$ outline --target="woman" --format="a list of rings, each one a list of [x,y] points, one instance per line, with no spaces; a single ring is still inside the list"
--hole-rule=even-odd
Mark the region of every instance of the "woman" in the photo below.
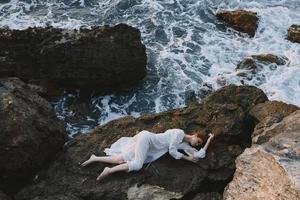
[[[145,163],[154,161],[167,152],[176,159],[183,159],[188,161],[195,162],[200,158],[204,158],[210,142],[214,135],[210,134],[204,147],[198,150],[190,146],[196,146],[200,145],[205,141],[201,133],[197,131],[190,135],[184,133],[183,129],[169,129],[163,133],[157,133],[157,134],[144,130],[140,132],[133,137],[122,137],[109,147],[104,150],[108,156],[102,156],[98,157],[93,154],[89,159],[80,165],[85,166],[93,162],[103,162],[117,164],[119,164],[111,168],[105,167],[102,173],[96,179],[100,180],[109,175],[118,171],[137,171],[141,169]],[[179,152],[178,149],[183,149],[188,155]]]

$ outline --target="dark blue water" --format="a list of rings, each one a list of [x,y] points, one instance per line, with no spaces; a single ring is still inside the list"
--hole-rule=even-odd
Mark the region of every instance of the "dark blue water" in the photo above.
[[[86,132],[98,124],[127,115],[137,116],[147,112],[158,112],[185,106],[187,98],[193,93],[198,101],[212,90],[219,88],[224,84],[239,84],[244,83],[257,86],[264,90],[270,98],[295,104],[300,106],[300,49],[299,44],[295,44],[286,40],[287,28],[294,23],[300,24],[300,1],[292,0],[288,1],[268,0],[255,1],[215,0],[208,1],[200,0],[171,0],[167,1],[149,0],[89,0],[73,1],[27,0],[23,1],[13,0],[1,0],[0,5],[0,26],[21,29],[31,26],[42,26],[51,25],[57,27],[71,28],[88,27],[95,25],[126,23],[141,30],[142,42],[146,45],[148,60],[147,68],[148,74],[145,79],[125,93],[113,94],[102,96],[92,96],[89,103],[79,103],[86,112],[77,113],[71,105],[79,101],[80,92],[72,94],[63,94],[59,101],[54,102],[56,114],[67,122],[67,129],[73,134],[79,131]],[[214,13],[222,9],[237,9],[242,8],[257,12],[260,19],[259,25],[255,38],[250,38],[240,34],[225,26],[215,18]],[[290,61],[284,66],[275,68],[269,65],[258,73],[254,79],[248,80],[238,76],[235,68],[238,62],[248,56],[261,53],[271,53],[287,57]]]

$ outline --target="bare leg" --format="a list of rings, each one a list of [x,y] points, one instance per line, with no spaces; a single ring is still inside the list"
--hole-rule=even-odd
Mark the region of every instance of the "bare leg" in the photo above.
[[[111,168],[107,167],[105,167],[103,171],[97,178],[98,181],[101,180],[107,176],[118,171],[130,171],[134,170],[136,171],[141,169],[146,158],[149,147],[148,137],[142,137],[137,140],[137,144],[135,147],[135,152],[134,159],[127,162],[123,164],[120,164]],[[130,170],[129,168],[130,166]]]
[[[97,181],[104,179],[105,177],[109,175],[118,171],[128,171],[129,168],[127,163],[122,163],[124,164],[120,164],[111,168],[107,167],[105,167],[101,174],[97,177]]]
[[[99,156],[99,157],[94,155],[93,153],[90,158],[86,161],[81,164],[81,166],[86,166],[92,163],[93,162],[102,162],[116,164],[120,164],[125,162],[122,157],[121,154],[110,156]]]

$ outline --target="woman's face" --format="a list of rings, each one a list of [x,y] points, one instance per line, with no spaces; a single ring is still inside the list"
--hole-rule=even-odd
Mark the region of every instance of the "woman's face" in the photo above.
[[[198,146],[202,144],[203,143],[202,139],[198,137],[195,135],[193,136],[192,137],[192,138],[190,142],[191,146]]]

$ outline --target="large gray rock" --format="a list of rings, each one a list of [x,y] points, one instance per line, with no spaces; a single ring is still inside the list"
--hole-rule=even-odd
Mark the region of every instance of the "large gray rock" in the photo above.
[[[69,30],[50,27],[42,28],[30,28],[23,30],[18,30],[0,29],[0,77],[16,76],[25,81],[29,81],[36,84],[41,84],[52,90],[57,87],[84,88],[91,88],[100,91],[125,87],[135,83],[145,77],[146,73],[146,60],[145,46],[141,43],[141,39],[139,30],[124,24],[120,24],[113,27],[106,26],[102,27],[92,27],[91,29]]]
[[[199,198],[214,196],[218,199],[225,186],[231,179],[235,169],[234,159],[245,149],[244,138],[250,137],[251,131],[246,123],[255,123],[248,120],[247,113],[255,104],[265,102],[267,98],[262,91],[254,87],[228,86],[215,92],[201,103],[194,103],[184,108],[176,109],[160,113],[143,115],[139,118],[127,117],[112,121],[96,128],[88,135],[80,135],[69,141],[64,152],[60,153],[56,160],[46,169],[40,171],[34,183],[24,188],[14,197],[18,200],[42,199],[52,195],[63,195],[66,199],[70,194],[80,199],[137,199],[142,198],[147,199],[156,198],[160,199],[181,198],[194,198],[197,193],[204,193]],[[134,136],[138,131],[147,130],[158,133],[174,127],[182,128],[188,133],[194,130],[200,130],[207,134],[212,131],[217,135],[207,153],[207,157],[196,163],[180,160],[176,160],[167,154],[149,165],[145,165],[141,171],[128,173],[122,172],[113,174],[97,184],[96,177],[107,164],[103,163],[96,163],[84,168],[78,165],[93,153],[97,155],[105,155],[103,149],[109,146],[122,136]],[[149,195],[147,191],[152,191]]]
[[[16,78],[12,78],[8,79],[0,79],[0,166],[0,186],[2,190],[8,193],[13,192],[23,185],[42,167],[49,163],[58,151],[61,150],[67,137],[63,123],[57,119],[55,114],[52,109],[51,105],[44,99],[31,90],[28,85]]]

